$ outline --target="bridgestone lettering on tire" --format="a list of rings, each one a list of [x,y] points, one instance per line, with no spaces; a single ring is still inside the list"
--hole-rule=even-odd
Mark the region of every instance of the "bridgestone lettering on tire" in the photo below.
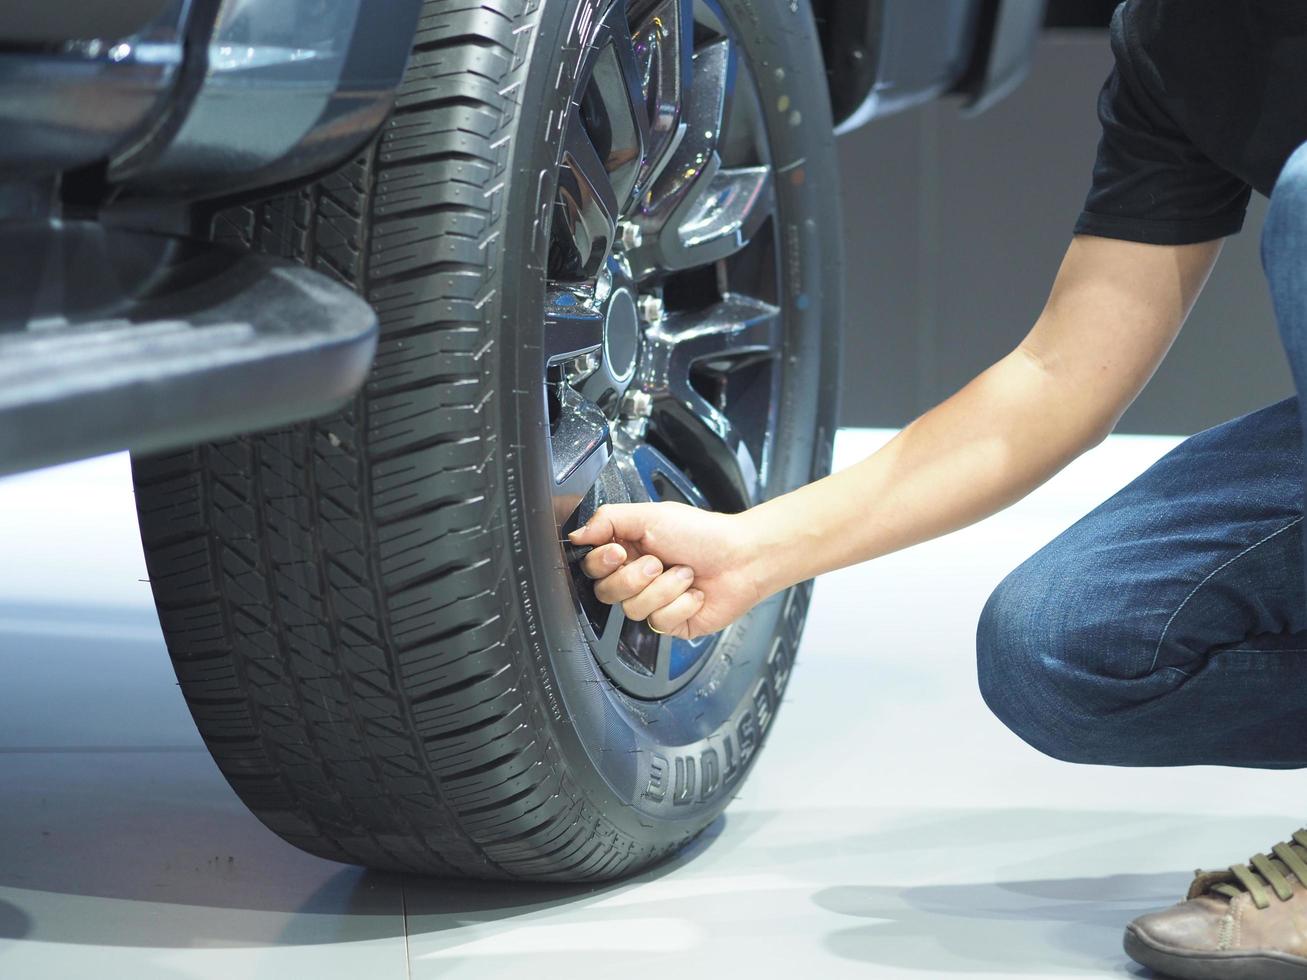
[[[815,30],[806,4],[780,0],[506,0],[428,0],[394,113],[371,147],[313,187],[218,215],[214,236],[234,245],[293,257],[360,290],[380,313],[383,338],[366,388],[334,417],[133,461],[142,533],[159,616],[182,691],[217,764],[240,797],[269,828],[310,853],[366,866],[458,877],[584,881],[619,879],[672,854],[712,822],[738,792],[773,727],[792,670],[810,595],[810,582],[768,599],[717,637],[674,648],[598,602],[563,557],[559,535],[604,501],[672,499],[736,510],[829,473],[836,395],[842,262],[831,120]],[[685,342],[692,328],[718,345],[712,355]]]

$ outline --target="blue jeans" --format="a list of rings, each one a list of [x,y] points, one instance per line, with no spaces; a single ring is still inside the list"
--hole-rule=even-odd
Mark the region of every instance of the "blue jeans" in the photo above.
[[[1298,400],[1307,394],[1307,149],[1306,143],[1289,159],[1274,189],[1262,239],[1262,257],[1280,333],[1299,395],[1192,436],[1013,571],[990,596],[977,627],[978,678],[983,697],[995,715],[1024,740],[1046,754],[1069,761],[1127,766],[1222,765],[1263,768],[1307,768],[1307,598],[1303,524],[1305,431]]]

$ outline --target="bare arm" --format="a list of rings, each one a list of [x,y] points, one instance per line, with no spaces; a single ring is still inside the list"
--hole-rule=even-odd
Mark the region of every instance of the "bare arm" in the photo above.
[[[1222,240],[1183,246],[1159,246],[1077,235],[1067,250],[1042,314],[1019,346],[947,400],[921,416],[877,452],[856,465],[753,508],[743,516],[762,545],[758,575],[763,595],[821,573],[892,552],[971,524],[1017,501],[1108,435],[1163,359],[1210,273],[1222,246]]]
[[[1023,342],[947,400],[917,419],[878,451],[858,464],[738,514],[715,514],[677,503],[605,504],[571,540],[597,546],[581,563],[601,601],[622,603],[628,616],[688,638],[720,630],[768,595],[822,573],[893,552],[971,524],[1017,501],[1107,435],[1156,369],[1177,334],[1220,252],[1221,240],[1185,246],[1159,246],[1077,235],[1067,250],[1044,310]]]

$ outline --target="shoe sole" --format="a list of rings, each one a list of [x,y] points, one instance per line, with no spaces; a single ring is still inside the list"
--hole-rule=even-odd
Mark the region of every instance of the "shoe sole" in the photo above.
[[[1126,927],[1123,946],[1127,955],[1140,964],[1176,980],[1307,980],[1307,959],[1284,953],[1269,952],[1251,953],[1194,952],[1161,944],[1145,937],[1131,925]]]

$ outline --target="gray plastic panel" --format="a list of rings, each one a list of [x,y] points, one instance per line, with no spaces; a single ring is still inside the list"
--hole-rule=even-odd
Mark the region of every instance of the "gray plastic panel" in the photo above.
[[[0,44],[49,45],[70,41],[96,39],[113,41],[140,33],[157,24],[167,9],[174,5],[171,0],[28,0],[5,0],[0,6]]]
[[[950,90],[961,76],[973,56],[982,9],[981,0],[952,0],[946,3],[921,3],[916,0],[880,0],[875,43],[876,76],[874,86],[859,108],[837,126],[836,133],[845,133],[873,119],[904,110],[932,99]]]
[[[293,262],[87,225],[52,223],[6,229],[0,240],[7,263],[0,267],[0,475],[120,449],[153,451],[304,419],[336,408],[362,384],[375,352],[377,319],[369,305],[351,290]]]
[[[972,115],[982,112],[1011,92],[1028,74],[1033,57],[1034,49],[1046,14],[1046,0],[1003,0],[998,9],[984,73],[974,94],[964,108],[966,114]]]
[[[54,29],[45,16],[32,21],[33,33],[18,33],[18,19],[8,0],[0,0],[0,44],[30,42],[36,46],[0,52],[0,173],[28,178],[106,159],[141,138],[157,120],[177,88],[184,58],[184,33],[192,0],[161,0],[148,6],[152,19],[137,24],[137,16],[123,17],[122,13],[145,14],[146,10],[119,11],[119,15],[103,15],[99,7],[82,2],[75,13],[65,1],[49,4],[47,14],[62,12],[65,16],[61,32],[75,39],[53,47],[35,45],[33,39]],[[25,0],[18,8],[25,12],[31,5]],[[106,3],[105,12],[117,6]]]
[[[109,179],[143,196],[200,200],[296,181],[336,166],[374,135],[390,110],[414,41],[421,2],[414,0],[221,0],[212,32],[204,48],[204,73],[179,123],[156,140],[110,162]]]

